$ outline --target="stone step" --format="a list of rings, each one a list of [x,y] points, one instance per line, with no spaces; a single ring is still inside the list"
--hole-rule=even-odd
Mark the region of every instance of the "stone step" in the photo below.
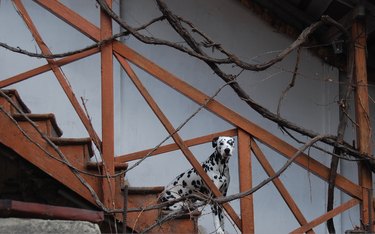
[[[34,122],[38,127],[38,129],[48,136],[49,137],[58,137],[62,136],[63,132],[62,131],[58,126],[56,120],[55,115],[51,113],[45,114],[28,114],[24,115],[16,113],[17,114],[13,114],[13,118],[17,121],[24,131],[25,129],[26,133],[30,128],[34,129],[30,122],[26,119],[28,118]]]
[[[1,91],[11,99],[15,105],[25,113],[32,113],[22,100],[17,91],[18,90],[10,89],[2,89]],[[15,107],[0,93],[0,105],[6,111],[13,114],[15,113],[19,113]]]

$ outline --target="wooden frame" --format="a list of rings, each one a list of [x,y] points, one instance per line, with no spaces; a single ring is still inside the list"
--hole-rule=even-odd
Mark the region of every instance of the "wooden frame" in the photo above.
[[[139,159],[148,153],[149,149],[114,158],[114,120],[113,79],[113,56],[118,60],[124,70],[165,128],[171,135],[175,143],[160,147],[151,155],[155,155],[180,149],[216,197],[222,195],[208,177],[190,150],[189,146],[210,142],[213,136],[224,134],[238,137],[240,191],[246,191],[252,187],[251,160],[251,151],[258,160],[268,175],[273,176],[275,172],[258,145],[258,142],[278,152],[287,158],[291,158],[298,150],[291,145],[213,99],[206,103],[209,97],[172,74],[118,41],[114,40],[103,46],[60,59],[47,59],[47,64],[0,81],[0,88],[31,78],[48,70],[53,72],[85,127],[91,139],[102,153],[106,173],[110,175],[114,174],[114,164]],[[235,129],[196,138],[184,141],[143,85],[132,68],[130,63],[138,67],[190,99],[218,116],[233,125]],[[99,52],[101,56],[102,98],[102,141],[90,124],[88,118],[76,99],[72,90],[67,83],[60,67]],[[369,172],[365,171],[361,175],[361,185],[356,184],[338,174],[335,186],[354,198],[310,222],[305,217],[281,181],[277,178],[272,181],[301,227],[292,232],[303,232],[314,233],[313,228],[325,221],[360,203],[362,207],[371,207],[372,198],[368,196],[368,190],[372,188]],[[41,6],[96,42],[112,37],[111,20],[104,12],[100,12],[100,29],[58,1],[54,0],[34,0]],[[252,195],[241,198],[241,217],[236,213],[229,203],[223,204],[226,211],[239,229],[244,233],[254,233],[254,216]],[[294,162],[326,181],[329,177],[329,168],[302,153]],[[44,54],[49,55],[51,52],[39,34],[37,29],[28,15],[20,0],[13,0],[16,6],[41,50]],[[95,188],[102,197],[105,206],[111,209],[118,198],[108,191],[114,190],[114,179],[104,177],[103,188]],[[362,220],[368,224],[373,218],[370,211],[362,208]],[[357,65],[362,64],[363,51],[357,51]],[[87,191],[81,193],[81,189],[73,189],[92,202],[88,197]],[[364,77],[363,68],[357,72],[357,77]],[[354,27],[353,35],[356,33],[361,24]],[[63,182],[71,187],[77,186],[64,180]],[[357,97],[357,100],[365,100],[367,96]],[[364,142],[364,147],[368,147],[369,143]],[[107,4],[111,5],[111,0],[107,0]],[[367,91],[363,91],[365,96]]]

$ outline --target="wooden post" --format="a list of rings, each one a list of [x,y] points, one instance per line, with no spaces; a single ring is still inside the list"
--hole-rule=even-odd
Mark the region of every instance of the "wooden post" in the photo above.
[[[101,84],[102,106],[102,150],[103,170],[103,174],[114,175],[114,98],[113,65],[113,55],[112,42],[102,46],[101,55]],[[113,178],[104,178],[103,183],[103,203],[108,208],[114,208],[115,204],[115,184]],[[101,9],[100,16],[100,36],[101,40],[105,39],[112,36],[112,19]],[[105,0],[110,7],[112,6],[112,0]]]
[[[240,192],[246,191],[252,188],[252,170],[251,161],[250,140],[250,136],[244,131],[238,128],[238,156],[239,172],[240,188]],[[240,199],[240,204],[242,227],[242,233],[247,234],[254,233],[254,215],[253,200],[253,196],[249,195]]]
[[[357,133],[358,150],[362,153],[368,155],[372,155],[371,138],[371,128],[369,114],[368,91],[366,59],[366,30],[364,18],[357,16],[354,20],[352,27],[352,34],[354,46],[355,66],[355,78],[356,84],[355,101]],[[365,162],[359,162],[359,182],[362,189],[362,199],[360,211],[362,224],[364,225],[364,229],[371,232],[373,231],[372,218],[373,209],[372,200],[372,172],[365,164]]]

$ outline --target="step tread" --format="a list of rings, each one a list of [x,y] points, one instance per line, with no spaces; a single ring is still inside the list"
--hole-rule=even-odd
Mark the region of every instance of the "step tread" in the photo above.
[[[17,100],[17,101],[21,107],[22,111],[25,113],[31,113],[31,111],[26,105],[21,98],[17,90],[13,89],[2,89],[2,90],[6,95],[11,96],[15,96]]]
[[[162,192],[164,190],[164,186],[156,186],[154,187],[128,187],[128,194],[137,195],[154,194],[158,194]],[[123,188],[122,189],[123,191]]]
[[[58,136],[62,136],[63,132],[62,131],[59,127],[56,120],[55,116],[53,113],[39,114],[34,114],[28,113],[24,115],[22,114],[13,114],[12,116],[18,121],[27,121],[27,117],[28,118],[34,121],[42,121],[46,120],[50,121],[55,131]]]
[[[192,211],[186,211],[186,213],[181,215],[182,216],[180,216],[175,219],[191,219],[193,217],[199,217],[202,213],[202,212],[196,209]],[[160,216],[165,216],[171,213],[171,211],[163,211],[163,209],[160,213]]]
[[[89,152],[90,157],[92,157],[94,154],[92,146],[92,142],[90,138],[89,137],[83,138],[72,138],[54,137],[49,137],[49,138],[52,142],[58,146],[62,146],[77,145],[87,145]]]
[[[99,167],[97,166],[102,167],[102,162],[94,162],[90,161],[89,163],[88,161],[86,165],[88,169],[96,169]],[[128,163],[126,163],[114,162],[115,170],[126,170],[128,167]]]

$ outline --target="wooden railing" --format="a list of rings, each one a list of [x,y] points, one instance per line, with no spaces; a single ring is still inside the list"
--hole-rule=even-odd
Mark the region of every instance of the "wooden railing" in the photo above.
[[[139,159],[145,156],[151,149],[115,157],[114,152],[114,135],[113,56],[117,59],[126,73],[176,143],[159,147],[151,155],[155,155],[176,150],[180,150],[195,169],[216,197],[223,196],[206,174],[189,148],[191,146],[210,142],[213,137],[219,135],[238,136],[238,165],[240,192],[247,191],[252,188],[251,158],[253,153],[268,176],[274,176],[275,172],[258,145],[263,144],[289,159],[298,152],[296,148],[264,129],[193,87],[117,40],[113,40],[97,48],[93,48],[61,59],[47,59],[47,64],[0,81],[0,88],[25,80],[47,71],[52,71],[58,80],[86,129],[90,137],[102,154],[102,158],[105,163],[105,172],[109,175],[113,175],[115,162],[126,162]],[[234,126],[231,130],[211,134],[184,141],[139,79],[129,63],[135,65],[159,80]],[[87,116],[77,100],[60,67],[97,53],[101,53],[102,101],[102,141],[91,125]],[[294,232],[312,232],[314,227],[356,205],[362,201],[364,192],[361,186],[354,183],[339,174],[336,180],[336,187],[352,197],[349,201],[340,205],[333,210],[311,221],[306,219],[283,183],[276,177],[272,182],[300,225]],[[100,29],[56,0],[34,0],[41,6],[64,21],[95,42],[107,39],[112,36],[111,25],[111,19],[101,11]],[[228,203],[224,203],[223,206],[230,217],[239,229],[244,233],[254,233],[254,212],[252,195],[240,198],[240,217]],[[301,152],[294,162],[327,182],[329,178],[329,168]],[[42,52],[46,55],[51,54],[20,0],[13,0],[20,14],[26,23]],[[103,198],[106,208],[112,208],[115,197],[108,192],[115,186],[113,178],[105,178],[103,182]],[[106,3],[111,4],[110,0]]]

